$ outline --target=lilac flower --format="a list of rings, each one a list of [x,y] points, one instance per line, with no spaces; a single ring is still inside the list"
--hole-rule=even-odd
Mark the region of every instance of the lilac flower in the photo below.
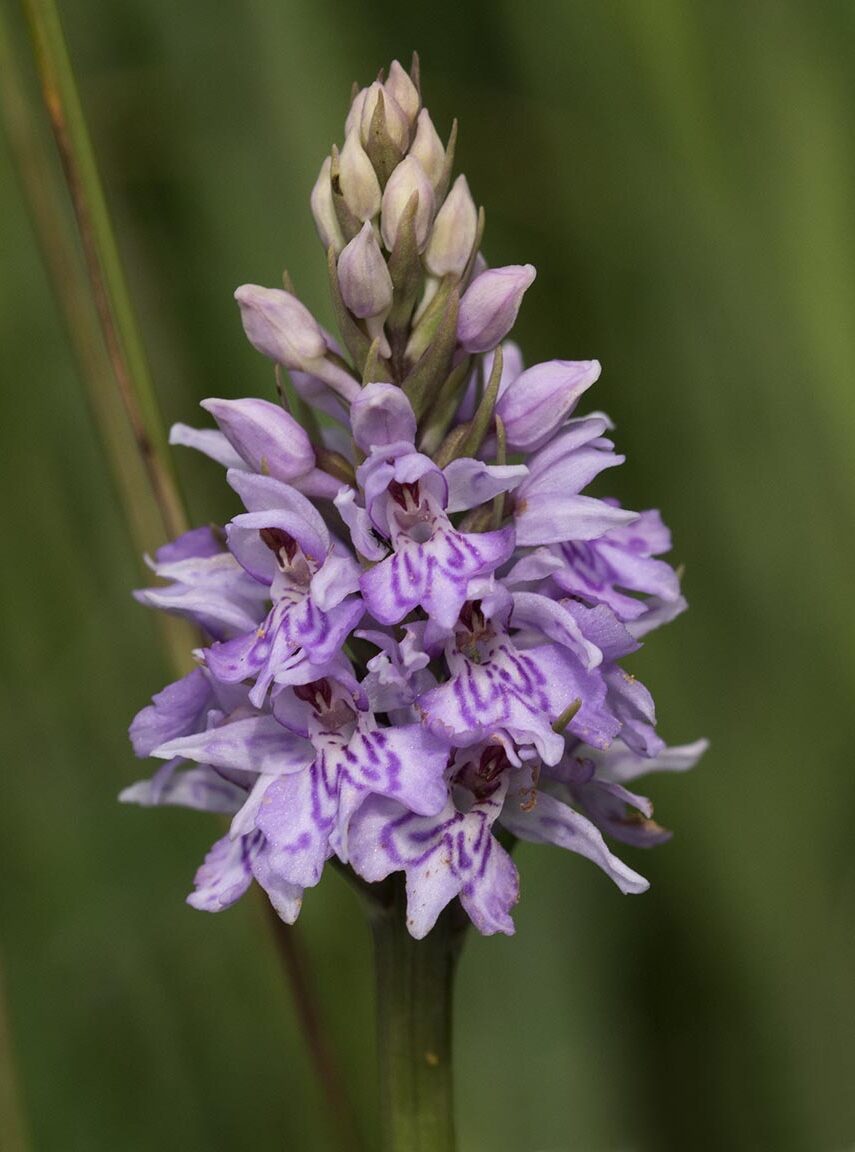
[[[236,838],[225,836],[213,845],[195,876],[195,891],[188,896],[187,902],[199,910],[217,912],[229,907],[247,891],[254,878],[264,890],[277,913],[287,923],[294,923],[302,906],[302,890],[282,879],[271,866],[269,848],[261,832],[256,831]]]
[[[309,739],[315,755],[307,771],[279,777],[263,792],[255,821],[271,845],[271,860],[278,873],[304,888],[318,883],[325,860],[335,851],[342,861],[348,861],[348,824],[367,796],[380,795],[398,799],[408,810],[431,817],[443,807],[446,795],[444,773],[448,757],[448,743],[418,724],[379,728],[372,713],[360,708],[357,699],[333,679],[326,678],[278,697],[275,707],[284,722]]]
[[[512,833],[522,839],[537,843],[548,843],[571,850],[597,864],[625,894],[637,894],[647,890],[649,883],[610,852],[600,832],[593,822],[567,804],[540,788],[532,788],[524,770],[515,774],[516,790],[510,792],[502,812],[502,824]]]
[[[647,848],[668,838],[632,781],[649,771],[684,771],[704,752],[705,742],[667,749],[657,732],[653,697],[625,666],[647,634],[685,609],[677,575],[662,558],[671,539],[657,511],[635,513],[587,488],[620,462],[605,414],[579,415],[576,409],[601,372],[597,360],[554,360],[524,368],[520,350],[507,338],[536,270],[525,264],[490,269],[480,248],[483,219],[421,101],[419,85],[396,61],[387,76],[355,94],[340,147],[331,149],[311,193],[311,208],[327,257],[340,344],[290,291],[245,285],[235,293],[248,341],[275,364],[282,403],[256,398],[204,401],[217,428],[173,427],[171,438],[219,461],[246,508],[221,529],[199,528],[158,550],[150,564],[160,584],[137,594],[142,603],[189,618],[204,634],[195,671],[159,693],[130,726],[134,751],[164,761],[152,778],[126,787],[121,799],[145,806],[173,804],[230,815],[231,823],[198,870],[191,905],[215,912],[233,903],[255,880],[288,923],[331,857],[371,884],[402,873],[410,933],[422,938],[457,900],[481,933],[511,933],[520,880],[510,852],[516,839],[563,847],[593,862],[625,893],[642,893],[648,883],[613,853],[610,842]]]
[[[464,461],[459,459],[443,473],[429,458],[416,451],[412,441],[416,428],[415,416],[403,393],[398,392],[393,404],[387,384],[369,384],[354,408],[354,434],[358,447],[371,453],[357,471],[357,481],[364,494],[364,508],[356,508],[353,491],[339,494],[335,503],[349,522],[355,547],[371,560],[384,555],[384,542],[393,553],[362,575],[360,586],[367,606],[378,622],[395,624],[421,605],[430,618],[447,628],[452,627],[467,596],[469,581],[489,574],[506,561],[513,551],[513,531],[508,528],[494,532],[462,533],[453,527],[447,511],[462,511],[513,486],[524,473],[521,469],[492,469],[473,460],[468,465],[489,484],[488,495],[476,494]]]
[[[679,580],[676,573],[666,562],[654,558],[671,550],[671,537],[657,510],[647,510],[629,524],[612,529],[597,539],[588,541],[569,541],[553,546],[553,553],[561,563],[552,574],[553,581],[562,592],[592,604],[607,604],[621,620],[635,621],[647,614],[649,602],[627,594],[631,592],[657,598],[660,603],[677,604],[680,600]]]
[[[504,779],[496,792],[472,803],[466,812],[456,807],[451,797],[438,815],[427,819],[390,800],[373,798],[361,807],[354,824],[351,841],[352,860],[358,872],[371,882],[382,880],[394,871],[406,872],[408,912],[406,925],[414,938],[421,939],[430,931],[444,907],[457,896],[478,929],[485,934],[514,933],[509,911],[519,897],[519,881],[516,869],[508,853],[492,834],[492,827],[501,810],[508,779]]]
[[[159,549],[149,564],[156,576],[169,584],[135,592],[135,597],[141,603],[190,619],[215,639],[221,640],[255,628],[263,618],[267,593],[241,567],[209,527],[191,530],[174,542]]]
[[[258,775],[260,764],[272,756],[282,765],[289,738],[277,723],[271,732],[271,718],[257,716],[247,700],[246,690],[221,686],[205,669],[198,669],[155,696],[152,703],[138,714],[131,727],[131,737],[138,756],[155,755],[167,761],[150,780],[139,781],[122,791],[120,800],[144,806],[174,805],[233,816],[241,810]],[[279,915],[293,923],[300,910],[302,891],[271,872],[267,862],[268,851],[262,833],[256,831],[220,839],[209,852],[196,877],[195,890],[187,899],[196,908],[218,912],[242,896],[254,877],[263,886]],[[245,731],[247,725],[268,724],[266,735],[258,732],[253,755],[237,763],[228,750],[235,748],[235,731]],[[200,758],[198,754],[200,739],[208,741],[208,751]]]
[[[255,680],[249,698],[259,708],[272,684],[301,684],[316,678],[318,669],[331,660],[364,613],[359,597],[360,571],[352,557],[333,540],[322,518],[305,496],[272,478],[231,471],[228,477],[250,511],[235,517],[226,530],[231,552],[249,575],[263,587],[274,605],[258,628],[205,650],[206,667],[223,683],[239,683],[248,679]]]
[[[417,703],[426,724],[447,736],[455,746],[468,746],[501,736],[523,756],[536,755],[549,764],[561,758],[565,743],[563,735],[554,731],[553,724],[576,699],[582,706],[570,722],[570,731],[594,746],[605,747],[620,730],[620,723],[607,704],[607,687],[596,667],[603,655],[582,638],[569,613],[551,631],[558,641],[549,643],[542,629],[550,626],[544,620],[538,628],[540,643],[533,647],[518,647],[512,632],[512,614],[504,604],[491,615],[488,606],[478,601],[468,603],[446,644],[444,654],[450,678],[421,697]]]

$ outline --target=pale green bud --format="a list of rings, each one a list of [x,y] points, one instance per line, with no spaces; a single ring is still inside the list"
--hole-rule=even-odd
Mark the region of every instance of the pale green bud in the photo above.
[[[319,236],[326,249],[331,245],[339,252],[344,244],[344,239],[335,210],[333,199],[331,181],[331,158],[326,157],[312,191],[310,199],[311,209]]]
[[[348,208],[359,221],[365,221],[374,217],[380,209],[381,201],[381,193],[379,181],[369,158],[362,145],[358,132],[354,130],[347,135],[339,160],[339,180],[341,191]]]
[[[460,278],[468,262],[476,239],[478,214],[464,175],[459,175],[437,215],[424,256],[425,265],[434,276],[442,277],[450,273]]]
[[[372,121],[381,91],[384,103],[386,132],[401,154],[405,153],[409,144],[410,128],[407,116],[394,97],[379,81],[375,81],[366,91],[362,105],[360,121],[360,132],[363,145],[368,143]]]
[[[414,192],[418,194],[418,204],[415,217],[414,228],[417,247],[421,250],[426,243],[434,212],[434,194],[432,185],[420,163],[414,156],[409,155],[397,166],[389,179],[382,197],[381,234],[387,250],[391,251],[394,246],[401,217]]]
[[[410,76],[398,61],[394,59],[389,70],[389,75],[384,84],[384,89],[387,94],[392,97],[403,111],[412,126],[420,110],[421,102],[418,90]]]
[[[393,286],[387,265],[370,222],[366,222],[360,232],[345,246],[338,259],[338,271],[339,285],[343,301],[352,314],[362,319],[386,314],[392,302]]]
[[[415,137],[410,150],[410,155],[417,159],[430,181],[435,190],[443,178],[445,162],[445,149],[434,126],[427,109],[423,108],[418,114]]]

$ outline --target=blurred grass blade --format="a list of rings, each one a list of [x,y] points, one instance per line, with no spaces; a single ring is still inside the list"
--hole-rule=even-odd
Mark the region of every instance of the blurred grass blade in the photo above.
[[[59,300],[137,549],[152,552],[166,535],[171,538],[187,530],[188,522],[113,232],[58,14],[52,0],[24,0],[42,91],[67,182],[83,252],[85,272],[63,220],[67,210],[39,130],[30,113],[23,84],[0,19],[0,65],[6,126],[43,256]],[[297,929],[277,921],[272,930],[319,1082],[326,1097],[341,1149],[348,1151],[357,1147],[354,1123],[343,1080],[323,1030],[320,1014],[308,980]],[[185,621],[162,615],[172,669],[184,673],[193,643],[193,631]],[[129,430],[134,437],[139,457],[129,458],[126,445]],[[125,412],[121,412],[110,376],[114,376]]]
[[[0,967],[0,1147],[6,1152],[26,1152],[29,1146],[26,1135],[14,1063],[12,1045],[5,1005],[6,1001],[2,967]]]
[[[135,318],[87,128],[56,7],[51,0],[23,0],[44,98],[66,178],[81,240],[90,285],[110,363],[128,415],[138,451],[142,457],[167,536],[171,538],[186,530],[187,522],[149,370]]]
[[[0,103],[4,128],[23,191],[35,238],[66,328],[109,467],[109,473],[119,497],[136,557],[156,551],[169,529],[149,479],[150,475],[142,455],[128,451],[128,437],[133,434],[124,400],[116,389],[87,275],[72,230],[72,220],[57,164],[49,149],[46,134],[34,111],[12,44],[10,31],[0,10]],[[184,620],[158,613],[157,625],[171,665],[182,673],[188,671],[191,650],[196,642],[194,629]]]

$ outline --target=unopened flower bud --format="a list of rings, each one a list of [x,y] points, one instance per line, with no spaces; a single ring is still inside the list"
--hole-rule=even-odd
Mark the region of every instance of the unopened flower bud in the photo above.
[[[402,154],[406,152],[409,143],[410,127],[407,116],[395,98],[381,83],[377,81],[367,89],[362,106],[360,125],[361,138],[363,145],[367,144],[375,111],[381,92],[383,97],[386,130],[389,137]]]
[[[402,441],[413,442],[416,432],[416,421],[412,407],[401,388],[387,383],[370,382],[366,384],[351,405],[350,416],[354,440],[363,451],[369,452],[374,448]]]
[[[445,161],[445,149],[426,108],[422,108],[418,116],[415,137],[408,154],[418,160],[434,189],[438,186],[443,176]]]
[[[478,213],[464,175],[459,175],[436,217],[425,253],[425,263],[429,271],[438,278],[453,273],[459,277],[466,267],[476,238]]]
[[[234,296],[240,307],[243,326],[248,339],[259,352],[273,360],[290,368],[301,369],[311,362],[325,355],[327,348],[322,329],[306,307],[294,296],[282,289],[269,289],[255,285],[244,285],[237,289]]]
[[[410,76],[398,61],[394,60],[390,66],[388,78],[383,86],[386,93],[390,95],[404,112],[410,124],[414,122],[418,114],[421,104],[419,93],[417,88]]]
[[[359,233],[348,243],[339,256],[338,265],[339,285],[343,301],[351,313],[360,318],[374,317],[386,313],[392,303],[393,289],[392,281],[371,223],[366,221]]]
[[[353,99],[345,122],[345,138],[355,129],[358,130],[361,122],[361,117],[368,88],[361,88]]]
[[[535,278],[536,272],[532,265],[514,266],[486,270],[474,279],[461,299],[457,332],[460,343],[468,352],[479,353],[488,351],[496,347],[512,328],[517,316],[523,295]]]
[[[280,406],[261,399],[224,400],[211,398],[202,402],[202,407],[212,415],[231,445],[252,470],[286,481],[302,476],[315,466],[315,455],[306,433],[292,416]]]
[[[415,217],[415,231],[417,246],[421,250],[426,242],[434,212],[434,192],[430,181],[418,160],[410,154],[397,166],[389,179],[382,197],[381,230],[383,241],[390,252],[394,246],[401,218],[414,192],[418,193],[418,205]]]
[[[359,221],[365,221],[374,217],[380,209],[381,201],[381,192],[378,179],[370,160],[362,145],[358,132],[353,129],[347,136],[339,160],[339,182],[341,191],[348,208]]]
[[[345,242],[334,207],[331,183],[331,161],[328,156],[323,164],[311,194],[310,203],[317,230],[325,249],[332,245],[339,252]]]
[[[536,365],[520,373],[503,391],[495,408],[504,423],[508,446],[515,450],[532,451],[544,443],[571,414],[581,396],[600,376],[601,366],[597,360],[578,362],[555,360]]]

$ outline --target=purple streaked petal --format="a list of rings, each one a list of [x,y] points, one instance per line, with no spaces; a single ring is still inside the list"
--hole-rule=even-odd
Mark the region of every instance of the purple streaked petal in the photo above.
[[[530,788],[522,791],[510,792],[501,816],[501,823],[517,837],[537,843],[551,843],[575,852],[589,859],[600,867],[625,894],[638,894],[649,889],[649,882],[627,866],[610,852],[602,836],[593,823],[567,805],[546,793],[538,791],[532,805]]]
[[[394,871],[405,870],[407,881],[407,926],[412,936],[420,940],[430,931],[444,907],[457,895],[479,931],[485,934],[500,932],[513,934],[514,928],[509,912],[519,895],[518,876],[510,858],[491,833],[491,827],[500,809],[505,790],[502,786],[495,797],[473,805],[466,814],[457,810],[451,801],[434,817],[417,817],[395,802],[374,797],[366,801],[353,818],[350,841],[351,861],[356,871],[369,881],[380,880]]]
[[[159,758],[167,759],[177,756],[219,768],[275,775],[299,771],[311,761],[312,751],[308,743],[282,727],[272,715],[262,715],[251,718],[236,720],[202,732],[173,739],[155,748],[151,754]]]
[[[189,894],[186,901],[196,909],[212,912],[221,911],[233,904],[247,891],[252,879],[251,861],[258,842],[257,838],[242,837],[236,841],[224,836],[212,846],[195,876],[195,891]]]
[[[603,654],[599,647],[586,636],[573,614],[562,604],[536,593],[528,592],[514,592],[512,623],[515,628],[533,628],[545,638],[568,648],[578,656],[585,668],[591,669],[596,667],[602,662]]]
[[[383,624],[396,623],[421,604],[433,622],[443,628],[452,628],[467,597],[469,581],[492,572],[511,556],[514,545],[513,529],[507,528],[494,532],[475,534],[460,533],[450,527],[437,530],[428,542],[420,544],[408,538],[400,539],[395,553],[363,574],[361,584],[363,596],[372,615]]]
[[[444,777],[449,751],[449,742],[420,724],[411,724],[405,726],[379,729],[369,732],[358,732],[349,743],[344,767],[354,782],[364,789],[397,799],[411,811],[420,815],[434,815],[442,809],[447,799],[447,788]]]
[[[234,640],[208,648],[205,652],[206,665],[216,679],[226,683],[235,683],[254,678],[256,682],[248,697],[256,707],[260,707],[272,683],[305,683],[317,677],[319,671],[313,666],[326,664],[339,651],[347,636],[365,612],[360,600],[355,598],[344,601],[328,612],[321,611],[307,595],[295,600],[280,600],[271,611],[266,620],[257,630]]]
[[[555,643],[519,652],[506,638],[478,663],[449,651],[452,678],[419,698],[418,707],[428,725],[447,736],[457,748],[492,741],[499,730],[507,733],[519,747],[533,747],[546,764],[558,763],[565,751],[565,737],[552,731],[552,723],[576,698],[583,704],[568,728],[574,735],[597,747],[607,746],[620,727],[606,704],[605,684],[599,671],[586,671],[573,654]]]
[[[566,648],[551,643],[525,652],[529,664],[534,666],[545,682],[548,701],[548,719],[551,724],[576,699],[581,699],[582,705],[566,730],[592,747],[605,748],[617,734],[620,726],[608,700],[601,669],[586,671]]]
[[[271,867],[288,882],[304,888],[316,885],[320,879],[325,861],[333,854],[329,842],[335,822],[338,804],[338,770],[328,760],[325,752],[320,752],[303,771],[278,778],[267,790],[261,801],[256,819],[257,825],[268,841]]]

